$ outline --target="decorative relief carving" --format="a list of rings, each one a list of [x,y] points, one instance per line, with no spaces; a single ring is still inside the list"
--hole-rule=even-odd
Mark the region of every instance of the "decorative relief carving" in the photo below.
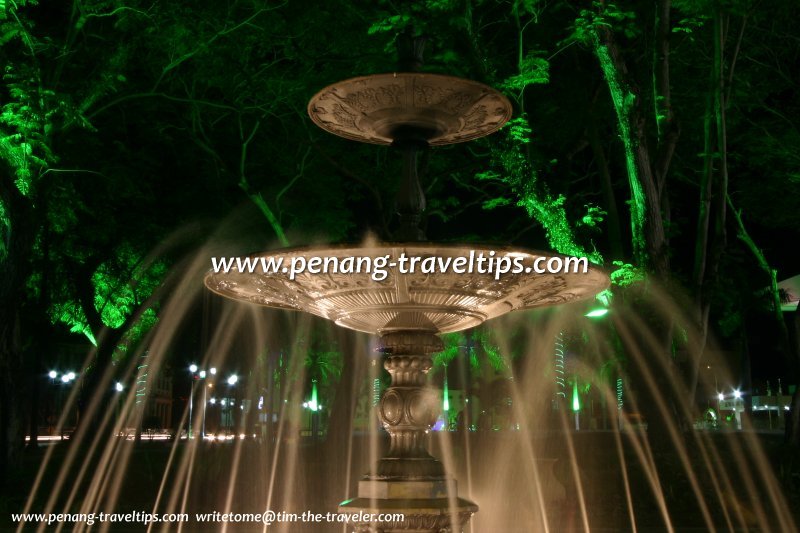
[[[286,274],[242,273],[234,271],[226,273],[209,273],[205,280],[207,287],[220,295],[271,307],[303,311],[335,321],[341,326],[370,333],[385,333],[402,329],[406,332],[442,333],[462,330],[513,310],[572,302],[591,297],[607,287],[609,282],[607,275],[593,266],[588,273],[551,275],[537,274],[506,274],[497,279],[490,273],[459,274],[451,272],[399,274],[397,267],[387,267],[385,280],[374,281],[369,272],[353,273],[299,274],[291,281]],[[285,264],[290,264],[293,257],[302,256],[308,261],[311,257],[373,257],[388,256],[396,260],[402,251],[408,256],[469,257],[471,248],[418,245],[399,247],[389,245],[385,247],[345,248],[298,250],[265,254],[282,258]],[[399,354],[403,352],[405,344],[419,345],[417,338],[406,342],[399,337],[386,344]],[[536,257],[549,255],[534,252],[508,251],[522,257],[525,265],[531,265]],[[489,248],[474,247],[475,252],[488,254]],[[433,339],[425,349],[429,351],[439,345]],[[404,282],[397,283],[401,274]]]
[[[367,88],[363,90],[350,93],[341,99],[351,107],[356,109],[364,113],[368,113],[383,107],[397,105],[401,102],[401,98],[405,91],[403,87],[397,84],[391,84],[387,85]]]
[[[336,118],[339,125],[354,128],[356,127],[356,115],[348,111],[345,107],[340,104],[334,104],[332,114]]]
[[[397,73],[370,76],[346,80],[325,88],[312,98],[308,106],[309,116],[319,127],[342,137],[363,142],[379,144],[392,144],[392,134],[410,124],[429,132],[429,145],[443,145],[466,141],[492,133],[511,118],[512,108],[507,99],[494,89],[473,81],[442,75],[422,73]]]
[[[480,128],[485,124],[488,116],[485,105],[477,105],[464,115],[463,124],[461,131]]]

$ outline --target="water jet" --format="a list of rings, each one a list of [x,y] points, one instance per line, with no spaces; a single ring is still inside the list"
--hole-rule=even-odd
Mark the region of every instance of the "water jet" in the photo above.
[[[426,383],[433,353],[443,350],[439,334],[464,330],[511,311],[563,304],[591,298],[608,286],[609,278],[600,269],[587,265],[585,272],[536,274],[531,266],[561,256],[531,251],[459,245],[426,244],[419,224],[426,205],[416,169],[417,152],[428,148],[472,140],[497,131],[511,116],[511,105],[502,94],[480,83],[437,74],[402,72],[353,78],[332,85],[315,94],[308,105],[309,116],[320,128],[349,140],[396,147],[403,153],[404,169],[397,205],[400,225],[395,237],[404,241],[358,247],[303,248],[252,255],[252,262],[284,266],[269,272],[210,272],[204,280],[207,287],[221,296],[271,307],[305,312],[331,320],[342,327],[377,335],[392,383],[380,399],[379,416],[391,439],[388,454],[359,482],[357,497],[341,503],[339,511],[366,515],[392,512],[405,514],[402,522],[371,522],[367,520],[354,524],[355,531],[461,531],[478,506],[458,496],[456,481],[446,475],[443,465],[427,451],[427,435],[438,417],[438,395]],[[325,259],[337,267],[349,258],[360,258],[365,267],[380,261],[382,269],[378,277],[370,267],[359,271],[295,272],[295,265],[321,264]],[[463,257],[462,272],[409,270],[402,260],[411,258],[450,266]],[[500,276],[490,268],[474,268],[474,257],[523,266]],[[421,42],[411,47],[421,52]]]

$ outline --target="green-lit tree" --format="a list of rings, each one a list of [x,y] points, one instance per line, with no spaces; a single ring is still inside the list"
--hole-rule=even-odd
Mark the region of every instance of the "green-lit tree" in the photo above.
[[[645,271],[646,281],[613,290],[619,301],[631,302],[656,282],[687,290],[695,347],[718,334],[732,343],[740,331],[722,328],[717,317],[730,315],[720,291],[750,292],[775,283],[774,271],[789,265],[770,232],[787,241],[796,237],[798,180],[796,145],[798,98],[790,69],[799,43],[791,37],[798,7],[786,3],[772,10],[746,1],[710,3],[661,0],[654,2],[427,1],[414,3],[338,1],[315,10],[313,18],[302,4],[77,0],[45,6],[28,1],[0,3],[0,56],[5,66],[0,119],[0,411],[4,465],[22,447],[27,399],[48,347],[41,343],[54,320],[97,342],[97,371],[113,359],[116,350],[155,322],[160,300],[155,290],[173,257],[149,254],[175,229],[200,220],[206,223],[186,239],[196,244],[233,213],[229,247],[244,251],[325,241],[360,241],[366,231],[391,239],[399,160],[391,151],[335,138],[313,127],[304,111],[309,97],[329,83],[356,75],[394,70],[394,35],[411,25],[428,36],[425,69],[479,79],[504,91],[515,105],[515,119],[499,133],[479,141],[428,152],[420,168],[429,204],[427,234],[434,241],[490,241],[588,256],[627,278]],[[682,342],[672,323],[640,304],[660,342],[658,361],[671,369]],[[691,390],[699,357],[680,371]],[[727,281],[739,270],[753,282],[733,287]],[[748,249],[756,260],[735,262]]]

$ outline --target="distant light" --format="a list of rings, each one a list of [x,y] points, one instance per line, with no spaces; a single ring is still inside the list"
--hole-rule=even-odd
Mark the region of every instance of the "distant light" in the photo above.
[[[245,438],[245,434],[240,434],[239,436],[240,440],[244,440]]]
[[[228,385],[232,385],[236,384],[238,380],[238,376],[234,374],[235,375],[231,375],[227,380]]]
[[[302,406],[305,408],[308,408],[308,402],[303,402]]]
[[[189,370],[193,373],[197,372],[198,368],[199,367],[195,364],[191,364],[189,368]]]
[[[53,370],[51,370],[48,374],[49,378],[51,379],[55,379],[57,376],[57,372]]]
[[[717,395],[719,401],[723,401],[724,399],[724,394],[722,393],[718,393],[718,397]]]
[[[741,391],[737,389],[734,392],[734,396],[736,399],[740,399],[742,395]]]
[[[115,390],[118,392],[122,392],[124,388],[122,384],[120,382],[116,382],[115,386]]]
[[[69,372],[67,375],[68,380],[73,380],[76,378],[76,374],[73,372]]]
[[[204,379],[205,377],[206,379],[206,372],[205,370],[201,370],[199,373],[200,378]]]
[[[585,317],[592,318],[598,318],[604,316],[609,312],[607,308],[598,308],[590,311],[584,315]]]
[[[212,405],[216,403],[216,399],[214,398],[212,398],[211,397],[210,402]]]
[[[210,370],[210,374],[212,375],[216,375],[217,371],[216,367],[211,367]]]
[[[222,407],[226,406],[226,401],[227,400],[223,399],[221,401],[221,406],[224,406]]]
[[[62,375],[61,380],[63,383],[67,383],[69,382],[69,378],[68,375],[64,374],[66,375]]]

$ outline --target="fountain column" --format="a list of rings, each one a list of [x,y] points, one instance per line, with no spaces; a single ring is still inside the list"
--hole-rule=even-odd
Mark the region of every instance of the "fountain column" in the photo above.
[[[339,513],[358,514],[365,519],[353,522],[354,531],[383,533],[396,532],[460,532],[471,516],[479,508],[473,503],[458,497],[456,481],[446,476],[442,463],[430,455],[427,448],[429,433],[439,414],[439,393],[427,384],[427,373],[433,367],[430,354],[443,350],[442,341],[432,332],[411,330],[386,333],[381,338],[381,349],[386,355],[384,366],[391,376],[391,386],[384,392],[379,405],[379,413],[383,426],[390,435],[389,451],[378,463],[376,469],[359,482],[357,498],[341,503]],[[383,513],[401,513],[405,519],[401,521],[378,521],[373,519]]]

